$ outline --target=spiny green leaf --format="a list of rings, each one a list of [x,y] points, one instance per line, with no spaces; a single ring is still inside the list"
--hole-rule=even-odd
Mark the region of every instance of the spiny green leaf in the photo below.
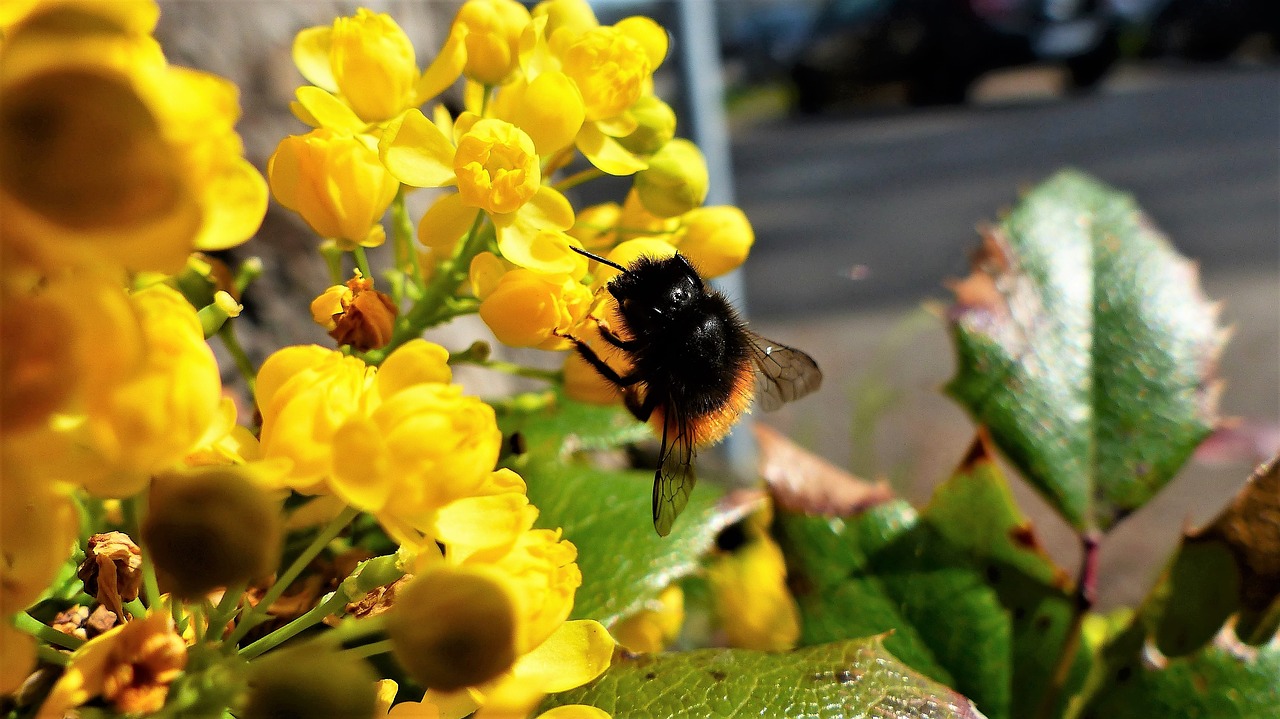
[[[913,668],[966,694],[990,717],[1027,716],[1040,700],[1070,619],[1071,605],[1066,579],[1041,550],[1028,523],[1016,509],[1006,483],[980,438],[955,474],[937,490],[929,506],[918,516],[903,502],[888,503],[856,517],[829,519],[782,514],[779,523],[782,544],[792,565],[792,581],[803,617],[803,642],[809,644],[892,630],[885,647]],[[1083,679],[1085,658],[1082,654],[1073,668],[1072,685]]]
[[[946,390],[992,433],[995,441],[1039,492],[1077,529],[1108,529],[1120,518],[1143,505],[1164,486],[1215,424],[1218,382],[1213,373],[1226,334],[1217,325],[1217,308],[1203,297],[1195,265],[1178,254],[1129,197],[1079,173],[1066,170],[1029,192],[1000,225],[987,231],[972,276],[953,285],[958,299],[950,314],[958,358],[958,372]]]
[[[876,636],[781,653],[725,649],[713,649],[651,655],[626,655],[616,658],[612,667],[592,684],[552,697],[547,705],[588,704],[620,716],[659,719],[682,717],[786,717],[790,719],[912,717],[920,719],[976,718],[981,716],[971,703],[956,692],[918,675],[887,652]]]

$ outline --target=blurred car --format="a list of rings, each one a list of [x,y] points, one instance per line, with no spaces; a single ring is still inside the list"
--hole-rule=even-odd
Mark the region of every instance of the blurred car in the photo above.
[[[1233,53],[1251,36],[1261,33],[1269,36],[1273,53],[1280,50],[1280,0],[1112,0],[1136,39],[1139,52],[1143,57],[1176,57],[1190,60],[1213,61],[1225,59]]]
[[[814,20],[805,48],[796,58],[791,72],[797,95],[797,108],[804,112],[814,112],[864,86],[893,82],[906,82],[908,100],[915,104],[963,103],[969,86],[981,75],[990,70],[1040,62],[1057,62],[1066,65],[1073,87],[1081,89],[1096,85],[1119,57],[1119,21],[1107,0],[830,0]]]

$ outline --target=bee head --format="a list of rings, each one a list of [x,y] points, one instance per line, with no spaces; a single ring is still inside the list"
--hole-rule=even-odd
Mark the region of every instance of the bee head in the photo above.
[[[609,292],[618,300],[623,315],[630,324],[643,326],[647,324],[660,323],[694,305],[706,292],[702,279],[684,256],[676,253],[673,257],[658,259],[643,256],[630,266],[626,272],[615,277],[608,285]]]

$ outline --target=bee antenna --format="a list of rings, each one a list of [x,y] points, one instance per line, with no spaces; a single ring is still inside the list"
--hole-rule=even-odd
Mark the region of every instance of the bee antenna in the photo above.
[[[629,274],[629,270],[617,263],[578,247],[570,245],[570,249],[576,252],[600,263],[616,269],[625,274]]]

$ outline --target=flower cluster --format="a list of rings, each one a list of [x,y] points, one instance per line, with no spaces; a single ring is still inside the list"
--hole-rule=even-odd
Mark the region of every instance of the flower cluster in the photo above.
[[[525,480],[501,461],[507,445],[494,408],[453,381],[452,364],[469,362],[563,383],[569,395],[609,403],[618,397],[571,353],[563,374],[492,361],[484,342],[453,354],[421,333],[461,314],[476,314],[505,346],[564,350],[566,334],[588,337],[609,310],[603,287],[614,271],[574,251],[583,248],[618,263],[681,252],[711,277],[738,267],[752,243],[752,228],[736,207],[704,207],[709,175],[697,146],[676,136],[675,113],[654,94],[653,76],[667,55],[667,31],[644,17],[601,26],[584,0],[546,0],[530,10],[514,0],[466,0],[425,68],[407,34],[389,16],[367,10],[298,32],[291,49],[303,79],[291,110],[310,130],[280,141],[261,176],[242,155],[236,87],[222,78],[169,65],[152,33],[160,12],[154,0],[31,0],[0,10],[0,357],[0,616],[0,693],[17,690],[40,652],[66,666],[37,713],[59,717],[91,701],[120,713],[206,711],[211,700],[258,717],[320,706],[329,694],[356,713],[527,716],[546,694],[582,686],[609,667],[616,639],[595,620],[569,620],[582,578],[576,547],[530,503]],[[334,280],[305,308],[337,344],[284,346],[255,367],[236,339],[241,293],[261,269],[251,260],[233,270],[206,253],[236,247],[258,231],[270,195],[314,229]],[[392,707],[364,661],[338,645],[367,634],[425,694]],[[636,645],[656,650],[675,636],[682,614],[679,589],[671,589],[662,612],[633,621]],[[574,210],[575,187],[605,175],[631,178],[625,200]],[[243,386],[227,386],[209,340],[216,335],[237,366]],[[267,653],[322,621],[337,627],[299,648]],[[47,625],[25,610],[69,598],[78,600]],[[395,267],[375,274],[366,249],[391,244]],[[554,716],[607,717],[594,707],[561,707]],[[461,85],[461,111],[450,112],[440,99]],[[415,231],[407,195],[424,194]],[[73,547],[92,535],[77,573]],[[332,675],[331,686],[298,684]],[[215,684],[222,694],[191,698]]]

